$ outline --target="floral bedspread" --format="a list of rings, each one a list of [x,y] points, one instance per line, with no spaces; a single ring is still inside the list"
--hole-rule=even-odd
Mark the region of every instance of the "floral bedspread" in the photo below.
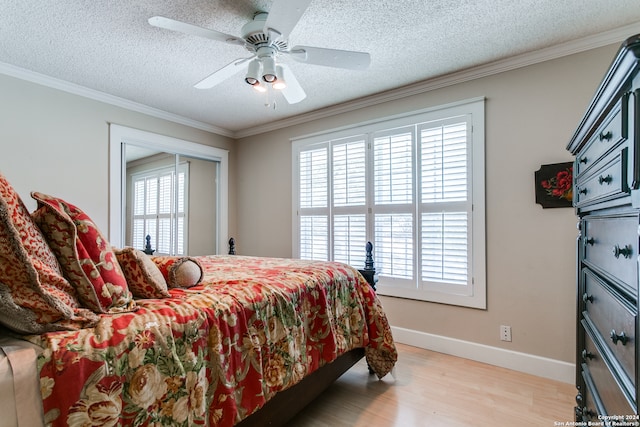
[[[310,373],[351,349],[363,346],[371,368],[381,377],[388,373],[396,362],[397,355],[387,320],[373,291],[355,269],[338,263],[232,256],[197,257],[205,271],[204,281],[194,288],[170,290],[171,298],[138,300],[138,312],[102,316],[96,328],[67,332],[53,332],[27,338],[45,349],[38,360],[45,419],[51,426],[192,426],[197,425],[232,426],[257,410],[274,394],[293,385]]]

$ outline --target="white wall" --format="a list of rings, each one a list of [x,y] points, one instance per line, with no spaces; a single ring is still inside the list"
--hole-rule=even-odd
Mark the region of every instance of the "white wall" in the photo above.
[[[37,206],[28,194],[32,191],[39,191],[63,198],[85,210],[103,232],[108,236],[109,168],[109,123],[117,124],[229,150],[230,185],[229,208],[229,234],[235,235],[235,193],[234,188],[235,148],[233,139],[171,122],[4,75],[0,76],[0,170],[16,189],[31,211]]]
[[[238,252],[242,254],[287,257],[292,256],[291,138],[391,115],[476,97],[486,96],[486,148],[487,270],[488,309],[480,310],[387,297],[381,298],[393,326],[568,362],[574,361],[575,343],[575,258],[576,218],[573,209],[542,209],[535,201],[533,176],[539,165],[573,160],[565,148],[617,49],[615,45],[541,63],[344,114],[241,139],[238,144]],[[513,340],[510,344],[499,341],[500,324],[512,326]]]

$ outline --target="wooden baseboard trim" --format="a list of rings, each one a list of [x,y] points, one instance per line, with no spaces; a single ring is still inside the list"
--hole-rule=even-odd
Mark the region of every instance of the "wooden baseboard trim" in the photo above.
[[[571,384],[575,383],[575,367],[572,363],[504,349],[452,338],[399,327],[391,327],[394,338],[397,342],[429,350],[452,355],[493,365]]]

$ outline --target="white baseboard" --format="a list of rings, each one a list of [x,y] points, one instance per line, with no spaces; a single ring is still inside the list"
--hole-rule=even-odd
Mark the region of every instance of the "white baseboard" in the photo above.
[[[477,361],[522,372],[571,384],[575,384],[575,365],[571,363],[538,356],[456,339],[398,327],[392,327],[393,336],[396,342]]]

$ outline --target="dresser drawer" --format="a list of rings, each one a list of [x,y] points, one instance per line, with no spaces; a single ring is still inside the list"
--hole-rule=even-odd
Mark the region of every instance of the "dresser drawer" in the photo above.
[[[581,398],[580,399],[576,398],[578,405],[576,408],[576,421],[594,421],[598,419],[598,414],[603,414],[606,412],[602,406],[602,401],[595,390],[596,386],[593,382],[589,369],[585,363],[578,365],[580,369],[580,374],[582,377],[584,385],[580,394]]]
[[[627,376],[626,382],[634,386],[636,381],[635,354],[635,325],[637,314],[630,304],[615,296],[595,274],[586,269],[583,271],[585,291],[582,297],[584,302],[584,318],[594,325],[595,329],[611,352],[614,358]]]
[[[581,393],[582,400],[580,405],[576,407],[576,421],[594,421],[598,419],[598,414],[603,412],[602,408],[599,410],[594,398],[593,389],[595,387],[589,374],[582,369],[581,374],[586,386]]]
[[[623,132],[623,121],[621,109],[619,105],[608,117],[586,145],[583,151],[576,156],[576,170],[575,175],[578,177],[594,165],[606,152],[615,147],[618,143],[624,139]]]
[[[633,297],[637,296],[638,278],[638,218],[637,214],[626,216],[592,216],[584,217],[582,227],[583,232],[584,256],[583,260],[585,264],[614,281],[616,285],[622,287],[625,292]]]
[[[594,390],[589,390],[593,395],[593,400],[599,400],[603,407],[605,413],[609,415],[628,415],[635,414],[635,404],[630,403],[625,393],[613,376],[602,356],[588,334],[585,338],[587,362],[582,364],[583,376],[585,376],[585,384],[593,384]]]
[[[625,197],[629,195],[627,180],[627,155],[628,149],[625,147],[610,154],[599,163],[595,169],[577,179],[574,196],[575,206],[579,208],[601,202],[617,198]]]

